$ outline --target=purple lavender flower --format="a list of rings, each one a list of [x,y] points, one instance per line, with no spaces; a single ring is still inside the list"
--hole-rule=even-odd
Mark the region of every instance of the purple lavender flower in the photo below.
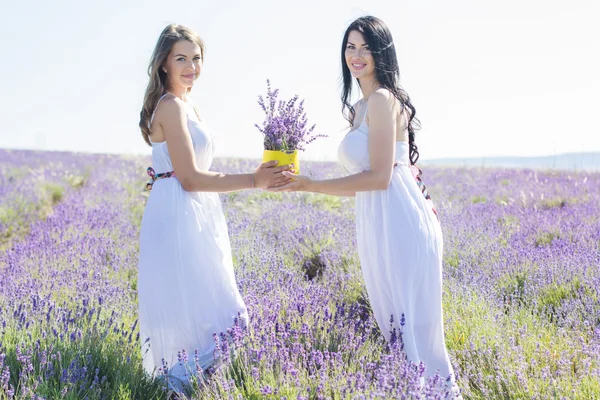
[[[284,151],[305,150],[304,146],[310,143],[319,137],[327,137],[327,135],[319,134],[312,134],[316,125],[308,126],[307,118],[304,109],[304,100],[298,102],[300,96],[296,95],[287,101],[277,99],[279,93],[278,89],[272,90],[269,79],[267,82],[267,96],[266,103],[263,96],[259,96],[258,103],[266,115],[262,127],[255,123],[256,128],[264,135],[264,148],[267,150],[279,150]]]

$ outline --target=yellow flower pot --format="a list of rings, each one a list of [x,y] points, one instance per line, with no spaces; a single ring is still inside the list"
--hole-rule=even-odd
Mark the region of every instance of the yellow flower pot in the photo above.
[[[294,164],[295,173],[298,174],[300,170],[299,163],[298,150],[290,151],[283,151],[264,150],[263,155],[263,162],[266,162],[275,160],[279,161],[277,165],[278,166],[289,164]]]

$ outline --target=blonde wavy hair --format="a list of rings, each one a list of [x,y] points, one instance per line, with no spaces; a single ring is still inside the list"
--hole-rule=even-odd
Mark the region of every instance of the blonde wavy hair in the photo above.
[[[152,55],[148,68],[149,82],[144,97],[143,106],[140,115],[139,125],[144,139],[147,144],[151,147],[150,136],[150,120],[158,101],[165,91],[166,74],[161,67],[162,67],[172,48],[175,43],[181,40],[186,40],[196,44],[200,47],[202,60],[204,57],[205,49],[205,45],[203,41],[196,32],[184,26],[175,24],[170,24],[164,29],[160,35]]]

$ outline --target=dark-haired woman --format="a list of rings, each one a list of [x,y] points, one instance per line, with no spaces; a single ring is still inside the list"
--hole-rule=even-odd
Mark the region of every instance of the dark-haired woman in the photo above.
[[[437,370],[442,377],[452,377],[448,382],[454,385],[453,369],[449,359],[444,339],[442,304],[442,261],[443,241],[441,227],[434,211],[420,189],[410,168],[417,160],[419,155],[414,132],[418,125],[414,108],[407,94],[399,85],[399,70],[393,41],[389,29],[381,20],[373,17],[362,17],[353,22],[345,32],[342,48],[343,91],[342,96],[343,110],[351,127],[338,149],[338,158],[350,175],[342,178],[323,180],[314,180],[304,176],[294,176],[295,181],[271,191],[307,191],[343,196],[356,196],[356,219],[358,251],[369,299],[378,325],[387,340],[400,333],[408,360],[425,363],[427,376],[434,375]],[[352,90],[354,77],[362,94],[362,99],[353,106],[348,103]],[[282,173],[291,177],[291,172]]]

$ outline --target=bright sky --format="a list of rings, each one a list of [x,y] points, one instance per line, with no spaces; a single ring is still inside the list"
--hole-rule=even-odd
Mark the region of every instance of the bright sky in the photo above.
[[[286,99],[297,93],[304,99],[309,121],[317,124],[317,131],[331,136],[312,143],[302,158],[334,161],[346,127],[341,111],[339,83],[341,38],[346,27],[355,17],[371,14],[383,19],[391,28],[399,58],[402,84],[412,98],[423,126],[416,139],[423,158],[493,156],[500,155],[525,156],[600,150],[600,72],[600,3],[596,0],[509,0],[498,2],[467,0],[435,0],[415,1],[397,0],[209,1],[105,0],[101,2],[70,0],[3,2],[0,20],[0,72],[1,148],[13,148],[149,154],[137,125],[147,78],[147,65],[160,31],[169,23],[179,23],[195,29],[208,44],[203,73],[192,92],[203,116],[219,134],[218,156],[261,158],[263,138],[253,125],[263,121],[263,114],[256,102],[258,95],[266,92],[267,77]]]

